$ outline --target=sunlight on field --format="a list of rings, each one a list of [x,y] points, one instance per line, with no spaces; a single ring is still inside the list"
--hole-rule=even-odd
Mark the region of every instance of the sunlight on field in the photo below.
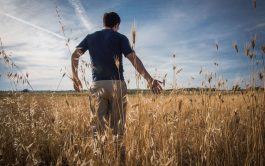
[[[265,120],[264,92],[252,91],[244,91],[240,92],[179,92],[158,96],[140,93],[129,96],[129,108],[127,113],[126,128],[124,143],[126,150],[126,165],[133,165],[256,165],[264,165],[264,158],[265,150],[264,146]],[[19,165],[82,165],[108,165],[119,164],[115,154],[115,149],[111,133],[108,129],[105,134],[93,139],[90,125],[91,115],[89,109],[88,94],[46,93],[0,93],[0,110],[0,165],[14,164]]]

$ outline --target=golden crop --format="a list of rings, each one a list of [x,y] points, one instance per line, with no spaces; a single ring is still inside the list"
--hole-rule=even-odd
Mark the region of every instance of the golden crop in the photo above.
[[[235,93],[223,92],[179,92],[157,96],[139,93],[134,95],[129,95],[129,108],[127,112],[126,131],[124,142],[126,149],[126,165],[264,165],[265,153],[264,143],[265,133],[265,94],[261,91],[244,91]],[[88,94],[64,93],[0,93],[0,100],[0,165],[7,165],[11,164],[20,165],[120,165],[115,155],[115,147],[110,129],[96,139],[92,137],[92,133],[90,125],[91,115],[89,108]]]

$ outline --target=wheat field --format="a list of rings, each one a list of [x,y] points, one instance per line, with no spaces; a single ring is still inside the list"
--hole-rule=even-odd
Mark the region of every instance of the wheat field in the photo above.
[[[0,93],[0,110],[0,165],[126,165],[250,165],[264,165],[265,161],[265,96],[264,91],[218,92],[201,92],[176,91],[169,94],[156,95],[140,93],[128,96],[129,100],[126,122],[126,131],[123,141],[126,151],[126,159],[124,163],[120,163],[115,152],[115,144],[109,128],[104,135],[93,138],[90,125],[91,117],[88,94],[82,93]]]

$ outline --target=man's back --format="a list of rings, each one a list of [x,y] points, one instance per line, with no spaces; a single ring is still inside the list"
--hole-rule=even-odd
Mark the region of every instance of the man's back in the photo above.
[[[85,39],[76,47],[79,48],[84,52],[89,49],[92,67],[92,75],[94,81],[105,80],[124,80],[123,71],[122,58],[122,54],[127,55],[133,51],[130,46],[129,42],[126,36],[123,35],[110,29],[104,29],[88,35],[87,35]],[[114,62],[118,60],[119,63]],[[115,65],[119,64],[119,67]]]
[[[138,72],[146,79],[154,93],[160,93],[162,89],[158,80],[153,79],[144,67],[141,61],[132,49],[127,38],[123,35],[117,32],[119,30],[120,18],[116,12],[104,13],[103,20],[104,30],[90,34],[78,45],[71,58],[73,77],[73,83],[75,91],[80,91],[82,88],[82,84],[78,76],[78,67],[79,57],[85,53],[88,49],[90,53],[91,62],[94,67],[92,67],[93,81],[90,90],[91,94],[90,107],[93,114],[91,124],[94,134],[103,134],[107,126],[111,127],[112,132],[115,136],[115,152],[121,152],[116,154],[121,164],[125,163],[126,149],[122,142],[122,138],[124,134],[126,117],[127,93],[127,88],[123,76],[122,55],[123,53],[133,65]],[[118,63],[114,63],[118,61]]]

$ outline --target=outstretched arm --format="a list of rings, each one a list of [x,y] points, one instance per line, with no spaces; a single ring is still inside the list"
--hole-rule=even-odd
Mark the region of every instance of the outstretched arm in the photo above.
[[[72,55],[71,60],[72,72],[72,76],[74,77],[72,77],[74,89],[79,92],[82,88],[82,84],[78,76],[78,65],[80,56],[84,54],[83,53],[81,49],[77,48],[76,49]]]
[[[139,59],[135,53],[136,52],[133,52],[131,53],[126,56],[130,61],[133,65],[139,74],[141,74],[147,81],[149,85],[149,86],[153,93],[157,94],[161,93],[162,89],[162,87],[160,85],[161,82],[152,78],[145,68],[143,64],[140,59]]]

